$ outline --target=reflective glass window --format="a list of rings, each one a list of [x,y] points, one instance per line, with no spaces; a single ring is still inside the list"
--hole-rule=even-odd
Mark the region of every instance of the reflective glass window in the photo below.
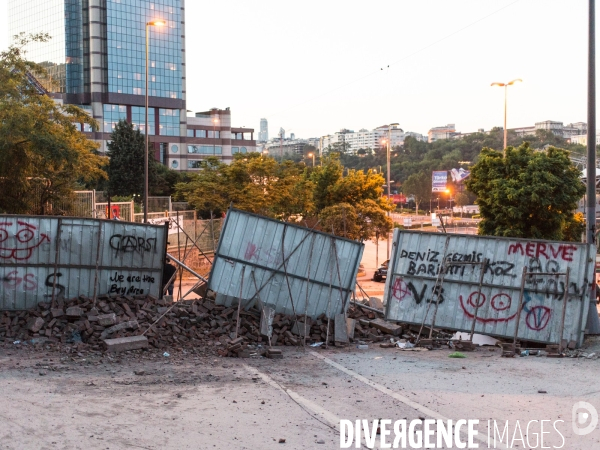
[[[143,133],[145,133],[145,107],[131,106],[131,118],[135,128],[140,130]],[[155,108],[148,108],[148,121],[149,135],[155,135]]]
[[[166,26],[149,26],[149,95],[177,99],[182,99],[182,61],[181,2],[177,0],[134,0],[130,1],[116,0],[106,0],[107,30],[108,86],[109,92],[140,95],[145,95],[145,30],[147,22],[159,19],[166,21]]]
[[[180,123],[179,110],[173,109],[164,109],[160,108],[159,111],[159,134],[163,136],[179,136],[180,128]]]
[[[201,166],[202,160],[188,160],[188,168],[196,169],[201,168]]]
[[[192,154],[221,155],[222,153],[222,146],[202,145],[188,145],[188,153]]]
[[[119,120],[127,120],[127,111],[125,105],[114,105],[106,104],[102,106],[104,110],[103,131],[106,133],[111,133],[114,129]]]
[[[233,147],[231,148],[232,154],[240,153],[239,152],[239,147]]]

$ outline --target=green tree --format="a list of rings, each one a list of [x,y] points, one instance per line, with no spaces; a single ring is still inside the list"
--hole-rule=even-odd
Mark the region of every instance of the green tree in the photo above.
[[[0,52],[0,193],[0,211],[17,214],[30,213],[36,214],[57,213],[47,206],[68,201],[79,184],[107,176],[101,167],[105,160],[96,153],[97,145],[78,130],[76,124],[87,124],[95,128],[98,124],[81,109],[71,105],[60,105],[52,100],[32,74],[43,77],[45,72],[42,66],[26,60],[26,46],[30,43],[49,41],[49,36],[45,34],[26,35],[20,34],[6,51]]]
[[[404,194],[408,196],[410,195],[414,196],[416,207],[416,211],[418,211],[420,203],[429,201],[432,197],[432,181],[430,172],[421,172],[412,175],[406,180],[402,186]]]
[[[107,191],[110,196],[135,196],[139,199],[143,198],[145,177],[144,168],[145,136],[130,123],[125,120],[120,120],[111,134],[111,140],[108,145],[108,153],[109,158]],[[149,191],[154,191],[158,181],[157,172],[157,164],[150,150],[148,162],[148,175]]]
[[[202,171],[194,175],[190,183],[181,183],[176,186],[177,195],[195,207],[204,218],[210,216],[210,210],[217,214],[226,210],[230,203],[239,209],[285,220],[289,220],[293,216],[307,216],[313,208],[312,200],[313,184],[305,175],[305,165],[287,160],[279,163],[273,158],[257,153],[235,154],[233,162],[229,165],[222,163],[216,158],[209,158],[201,164]]]
[[[505,157],[499,152],[487,148],[483,149],[478,163],[472,167],[470,178],[466,182],[467,188],[477,195],[482,219],[479,225],[479,233],[485,235],[557,240],[568,239],[580,240],[574,232],[566,232],[573,229],[574,213],[578,202],[585,192],[585,187],[579,179],[580,174],[569,159],[566,151],[552,147],[544,152],[534,152],[526,142],[517,148],[507,147]]]

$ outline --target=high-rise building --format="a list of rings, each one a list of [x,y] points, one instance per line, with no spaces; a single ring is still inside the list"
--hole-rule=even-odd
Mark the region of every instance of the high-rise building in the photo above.
[[[50,42],[33,44],[27,48],[29,58],[44,65],[48,71],[49,79],[40,80],[54,98],[65,103],[78,105],[87,110],[100,123],[100,129],[91,136],[101,143],[100,151],[104,153],[109,134],[120,119],[128,119],[144,132],[145,112],[145,35],[146,23],[155,20],[164,20],[165,26],[149,26],[149,117],[148,130],[152,144],[160,159],[160,149],[171,143],[180,143],[186,129],[184,0],[138,0],[131,2],[116,0],[9,0],[9,19],[11,36],[20,32],[48,32],[51,36]]]
[[[31,44],[27,48],[27,58],[44,65],[48,73],[47,79],[39,79],[56,101],[81,106],[100,124],[100,130],[83,129],[90,138],[100,143],[100,152],[106,152],[110,135],[119,119],[128,120],[145,133],[145,113],[146,23],[161,20],[165,26],[149,25],[148,131],[151,148],[157,160],[177,170],[194,169],[198,161],[196,153],[189,155],[180,149],[195,149],[187,144],[189,135],[186,110],[185,33],[185,0],[8,0],[10,34],[48,32],[52,38],[49,42]],[[189,119],[196,124],[192,131],[193,144],[222,150],[218,155],[224,160],[232,160],[232,133],[244,137],[243,147],[254,152],[253,129],[231,129],[229,107],[221,115],[228,118],[221,120],[217,108]],[[186,162],[190,157],[195,161],[193,168]],[[210,116],[210,122],[205,124],[203,116]]]
[[[269,140],[268,135],[268,122],[266,118],[261,118],[260,123],[260,129],[258,139],[259,142],[266,142]]]

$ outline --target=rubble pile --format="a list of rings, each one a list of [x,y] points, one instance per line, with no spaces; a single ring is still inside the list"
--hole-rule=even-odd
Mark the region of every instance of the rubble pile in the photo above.
[[[99,296],[95,304],[92,299],[82,296],[68,300],[58,300],[54,305],[49,302],[42,302],[28,311],[0,311],[0,341],[7,343],[21,342],[53,344],[81,344],[95,350],[104,349],[104,339],[116,339],[144,334],[148,339],[149,346],[156,348],[187,348],[216,347],[220,354],[234,356],[240,351],[246,351],[249,345],[268,344],[268,338],[260,333],[260,312],[255,309],[240,312],[240,322],[237,335],[238,339],[231,345],[235,335],[237,309],[218,305],[211,300],[180,301],[174,304],[170,301],[137,294],[137,296]],[[279,314],[273,318],[271,345],[303,345],[304,325],[302,317],[298,322],[292,317]],[[355,322],[361,338],[384,338],[386,332],[375,325],[371,325],[365,322],[376,316],[374,312],[364,312],[360,308],[350,307],[349,316],[361,319],[361,324]],[[324,342],[327,337],[327,320],[324,315],[307,324],[307,343]],[[329,341],[334,342],[334,320],[329,322]]]

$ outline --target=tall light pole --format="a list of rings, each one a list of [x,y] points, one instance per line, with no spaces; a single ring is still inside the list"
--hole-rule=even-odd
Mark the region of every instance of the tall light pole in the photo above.
[[[214,117],[212,120],[213,126],[213,156],[217,155],[216,154],[216,125],[219,121],[219,119],[218,117]]]
[[[517,82],[522,82],[522,79],[515,79],[507,83],[494,82],[490,86],[497,86],[504,87],[504,150],[507,146],[507,88]]]
[[[393,123],[388,126],[387,153],[387,191],[388,201],[391,201],[391,152],[392,138],[391,131],[392,133],[392,128],[400,124],[397,123]],[[390,260],[390,237],[388,232],[387,239],[387,259]],[[392,212],[388,211],[388,216],[389,218]]]
[[[145,44],[146,42],[145,51],[146,56],[145,67],[145,141],[144,164],[144,223],[148,223],[148,187],[149,183],[148,174],[149,144],[148,109],[149,111],[149,92],[148,94],[149,83],[149,26],[163,26],[167,23],[162,20],[155,20],[146,23],[145,28]]]

